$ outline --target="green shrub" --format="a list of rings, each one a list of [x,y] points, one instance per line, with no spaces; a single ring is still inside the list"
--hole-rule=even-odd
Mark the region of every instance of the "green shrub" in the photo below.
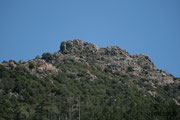
[[[33,69],[35,67],[34,63],[30,62],[29,65],[29,69]]]
[[[45,53],[43,54],[42,55],[42,59],[43,59],[48,62],[51,62],[53,59],[53,55],[49,53]]]

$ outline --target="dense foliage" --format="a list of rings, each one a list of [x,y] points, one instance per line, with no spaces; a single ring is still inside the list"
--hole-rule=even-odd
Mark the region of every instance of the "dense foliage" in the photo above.
[[[98,66],[92,64],[88,67],[84,65],[77,62],[71,61],[65,61],[55,65],[62,70],[59,74],[55,75],[48,76],[44,78],[40,78],[32,75],[25,69],[21,67],[17,67],[14,69],[6,69],[4,66],[0,65],[0,120],[69,120],[79,120],[77,119],[86,120],[180,120],[180,108],[172,101],[168,100],[168,95],[163,88],[158,88],[158,90],[161,95],[153,97],[149,94],[145,93],[143,89],[139,89],[144,85],[144,89],[153,89],[146,85],[146,87],[143,83],[146,79],[140,79],[137,81],[130,80],[131,76],[126,75],[122,75],[117,72],[113,72],[107,69],[103,71],[98,68]],[[93,79],[88,78],[87,74],[90,74],[97,77]],[[30,68],[34,68],[34,64],[30,64]],[[49,59],[48,54],[43,56]]]

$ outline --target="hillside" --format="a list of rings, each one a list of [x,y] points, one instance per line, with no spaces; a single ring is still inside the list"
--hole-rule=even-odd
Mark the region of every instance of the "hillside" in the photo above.
[[[60,50],[54,53],[44,53],[41,58],[37,57],[26,62],[22,61],[16,62],[12,60],[8,62],[4,61],[0,65],[0,120],[68,120],[134,120],[180,120],[180,79],[162,70],[157,69],[153,62],[151,60],[149,56],[142,54],[137,54],[131,55],[126,51],[117,46],[109,46],[105,48],[98,48],[96,45],[76,39],[74,40],[69,40],[61,43]]]

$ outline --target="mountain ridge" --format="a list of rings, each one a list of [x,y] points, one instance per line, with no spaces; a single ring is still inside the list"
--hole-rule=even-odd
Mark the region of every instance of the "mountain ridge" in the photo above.
[[[78,39],[63,41],[60,45],[60,50],[53,53],[43,53],[41,58],[40,56],[26,62],[22,61],[16,62],[12,60],[8,62],[4,61],[0,66],[0,107],[0,114],[3,114],[3,119],[57,119],[60,115],[62,119],[78,119],[79,100],[81,101],[82,113],[83,119],[90,119],[90,118],[99,120],[110,119],[129,119],[142,117],[144,119],[164,119],[167,117],[174,117],[174,119],[179,118],[180,92],[180,79],[162,70],[157,69],[153,62],[151,60],[149,56],[142,54],[135,54],[131,55],[126,51],[117,46],[109,46],[105,48],[99,48],[94,44],[82,41]],[[154,113],[164,114],[173,111],[174,116],[166,115],[154,115]],[[139,116],[135,116],[133,113],[138,111]],[[10,112],[11,116],[7,116],[6,112]],[[109,119],[106,115],[107,114],[111,117]],[[94,109],[98,110],[94,114]],[[108,113],[104,113],[106,110]],[[5,113],[1,111],[6,111]]]
[[[165,82],[165,84],[168,84],[173,83],[174,76],[162,70],[157,69],[153,62],[151,61],[150,57],[146,55],[141,53],[140,54],[136,54],[130,55],[127,51],[123,50],[118,46],[109,46],[105,48],[103,47],[99,48],[95,45],[91,43],[85,42],[82,41],[78,39],[73,39],[75,40],[70,40],[61,43],[59,51],[51,54],[52,53],[44,53],[41,58],[30,60],[26,63],[30,63],[32,62],[39,65],[40,63],[44,64],[44,68],[42,68],[43,64],[39,69],[42,70],[40,69],[47,70],[55,70],[56,74],[59,71],[54,67],[53,69],[53,64],[56,60],[56,62],[60,62],[64,56],[65,57],[71,54],[71,57],[75,57],[72,59],[80,59],[80,58],[80,57],[84,57],[85,58],[81,58],[85,63],[88,63],[89,60],[93,60],[91,61],[96,62],[102,67],[102,70],[111,68],[110,69],[114,71],[118,71],[124,74],[128,72],[136,76],[147,77],[150,79],[158,79],[162,80],[159,82]],[[14,66],[14,67],[17,65],[14,65],[13,61],[8,62],[3,62],[2,65],[8,66],[8,64]],[[25,63],[27,62],[18,61],[20,62],[16,64],[19,64]],[[28,65],[26,65],[27,69]]]

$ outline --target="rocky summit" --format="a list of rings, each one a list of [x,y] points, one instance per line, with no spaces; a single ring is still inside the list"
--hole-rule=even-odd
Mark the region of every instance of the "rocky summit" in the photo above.
[[[78,39],[63,41],[60,45],[60,50],[54,53],[45,53],[40,57],[25,62],[21,60],[18,62],[11,60],[9,62],[3,61],[0,67],[0,119],[5,120],[25,120],[23,119],[32,120],[38,120],[43,119],[52,120],[56,120],[60,119],[65,120],[74,120],[78,119],[87,120],[129,120],[133,119],[142,120],[162,120],[172,118],[173,120],[180,119],[180,79],[164,71],[157,68],[151,60],[149,56],[142,54],[136,54],[132,55],[118,46],[111,46],[99,48],[94,44],[82,41]]]

